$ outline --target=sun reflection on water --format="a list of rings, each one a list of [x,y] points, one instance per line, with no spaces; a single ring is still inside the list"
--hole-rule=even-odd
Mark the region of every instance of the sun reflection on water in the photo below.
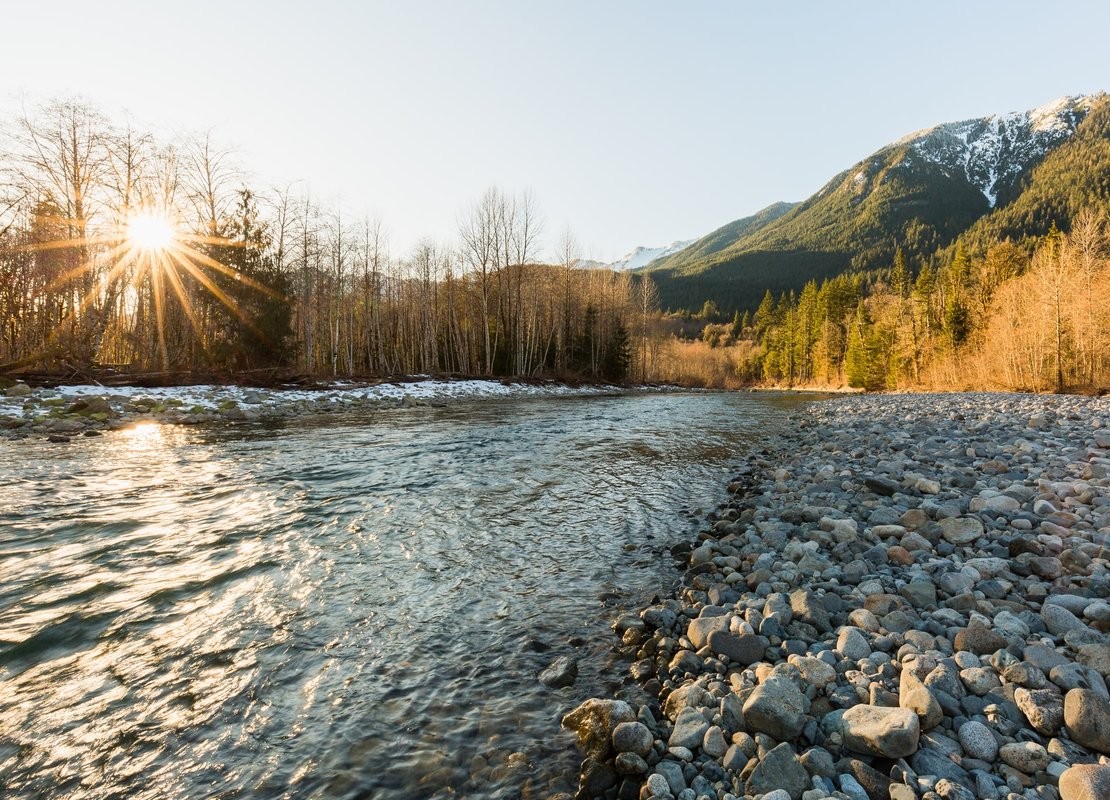
[[[159,446],[164,443],[163,424],[151,421],[140,421],[120,430],[120,434],[128,449],[141,449]]]

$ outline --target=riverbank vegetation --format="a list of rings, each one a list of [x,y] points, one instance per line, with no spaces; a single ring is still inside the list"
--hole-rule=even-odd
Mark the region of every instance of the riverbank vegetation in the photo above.
[[[0,235],[0,364],[6,369],[75,370],[112,366],[128,372],[203,373],[280,369],[318,377],[448,374],[508,377],[552,376],[607,381],[649,378],[658,355],[656,298],[651,284],[611,271],[581,269],[573,235],[562,236],[557,264],[539,263],[542,222],[533,196],[490,189],[461,213],[455,241],[423,240],[402,257],[392,253],[381,221],[349,218],[298,190],[253,188],[231,157],[207,136],[165,141],[126,125],[113,125],[96,109],[79,102],[57,102],[15,121],[4,130]]]
[[[742,347],[736,354],[737,370],[754,381],[791,386],[846,386],[869,390],[900,389],[999,389],[1015,391],[1104,391],[1110,387],[1110,248],[1110,232],[1105,214],[1085,210],[1073,220],[1063,220],[1067,235],[1054,227],[1046,237],[1027,242],[998,241],[979,254],[970,254],[958,244],[949,258],[913,268],[899,251],[888,271],[840,275],[819,284],[811,280],[800,294],[767,295],[750,321],[741,318],[727,334]],[[725,336],[721,326],[706,326],[707,340]]]
[[[55,371],[78,375],[109,367],[127,375],[241,375],[259,370],[329,379],[423,374],[609,381],[665,382],[733,388],[753,385],[868,389],[982,388],[1038,391],[1099,390],[1110,386],[1110,247],[1105,214],[1087,210],[1041,238],[972,243],[915,264],[898,252],[888,269],[841,274],[774,298],[769,292],[755,313],[722,317],[710,301],[697,313],[662,311],[651,277],[584,267],[572,232],[547,237],[535,197],[491,188],[459,213],[458,230],[450,241],[422,240],[404,255],[394,254],[382,221],[352,218],[301,190],[255,187],[231,156],[205,135],[166,141],[126,124],[115,124],[90,105],[63,100],[25,115],[2,128],[0,204],[0,372]]]

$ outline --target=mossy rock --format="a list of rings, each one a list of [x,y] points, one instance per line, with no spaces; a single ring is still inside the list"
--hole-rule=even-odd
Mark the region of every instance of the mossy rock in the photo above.
[[[205,407],[200,405],[193,405],[189,410],[189,414],[197,415],[206,413],[209,410]]]
[[[110,416],[114,414],[109,402],[102,397],[79,398],[66,409],[69,414],[75,414],[84,417],[92,417],[99,414]]]
[[[220,411],[225,411],[233,409],[238,408],[238,402],[233,399],[227,399],[220,402],[218,407]]]
[[[167,398],[162,401],[164,406],[169,407],[180,407],[184,405],[183,401],[177,398]]]
[[[57,397],[43,398],[40,402],[44,405],[53,407],[64,406],[67,402],[65,398]]]

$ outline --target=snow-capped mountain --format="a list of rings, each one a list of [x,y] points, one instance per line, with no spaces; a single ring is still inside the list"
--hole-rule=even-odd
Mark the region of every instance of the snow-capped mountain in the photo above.
[[[914,266],[944,258],[957,241],[979,254],[998,241],[1020,242],[1045,235],[1053,224],[1064,230],[1070,218],[1085,208],[1110,208],[1105,187],[1110,164],[1110,95],[1102,94],[1064,97],[1031,110],[945,123],[909,134],[837,174],[812,196],[757,226],[729,223],[685,249],[651,266],[663,307],[697,309],[709,298],[723,308],[755,308],[765,293],[800,292],[809,280],[819,281],[849,271],[888,270],[898,249]]]
[[[963,175],[969,183],[982,193],[992,208],[997,204],[999,190],[1009,187],[1017,176],[1065,139],[1071,136],[1090,110],[1093,98],[1084,95],[1060,98],[1030,111],[1010,113],[943,124],[905,136],[892,147],[907,145],[921,158],[940,167],[948,177]]]
[[[656,260],[673,254],[687,247],[696,240],[688,240],[676,241],[660,247],[648,247],[640,246],[613,262],[604,267],[617,271],[635,270],[646,266]]]

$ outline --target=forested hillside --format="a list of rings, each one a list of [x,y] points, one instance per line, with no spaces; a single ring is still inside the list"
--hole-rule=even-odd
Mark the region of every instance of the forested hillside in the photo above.
[[[737,316],[732,323],[705,326],[703,340],[723,352],[732,351],[736,371],[748,381],[772,386],[847,387],[869,390],[906,389],[999,389],[1023,391],[1105,391],[1110,389],[1110,251],[1110,228],[1105,212],[1085,210],[1069,221],[1069,235],[1053,228],[1029,250],[1008,241],[994,243],[981,255],[969,255],[961,244],[940,267],[913,264],[898,250],[889,269],[808,282],[800,293],[766,294],[754,315]]]
[[[912,135],[870,156],[832,179],[822,190],[777,219],[736,236],[731,244],[698,251],[695,245],[649,267],[665,308],[699,309],[707,299],[726,310],[754,311],[764,292],[800,292],[808,280],[822,281],[847,272],[860,273],[889,266],[897,249],[916,264],[949,254],[957,238],[967,234],[967,246],[978,251],[1001,239],[1043,235],[1052,221],[1063,228],[1079,208],[1103,208],[1110,196],[1110,144],[1107,133],[1110,103],[1104,94],[1093,97],[1065,99],[1030,112],[943,125]]]

